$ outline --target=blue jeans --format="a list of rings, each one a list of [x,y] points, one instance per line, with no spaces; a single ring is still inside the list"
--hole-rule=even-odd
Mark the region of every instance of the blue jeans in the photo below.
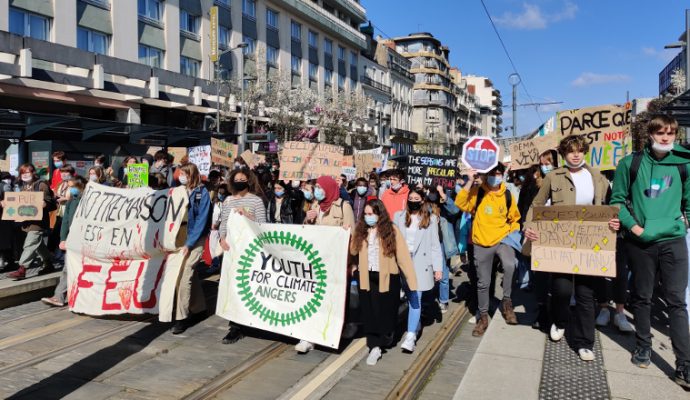
[[[442,272],[442,278],[438,283],[438,287],[439,293],[438,298],[440,303],[446,304],[449,302],[450,292],[449,271],[448,260],[444,260]]]
[[[407,332],[413,332],[416,334],[420,327],[421,313],[421,301],[423,292],[417,291],[412,291],[404,284],[404,290],[406,294],[408,301],[408,319]]]

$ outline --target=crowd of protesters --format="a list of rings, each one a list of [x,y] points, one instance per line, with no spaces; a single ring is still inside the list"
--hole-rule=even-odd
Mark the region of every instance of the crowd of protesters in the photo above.
[[[64,250],[70,222],[87,181],[127,188],[126,166],[143,162],[151,166],[149,184],[154,190],[183,185],[189,194],[187,239],[179,245],[188,267],[178,283],[173,334],[184,333],[192,316],[206,309],[194,267],[208,251],[206,274],[218,272],[232,232],[226,221],[233,210],[258,223],[297,224],[336,226],[351,230],[349,276],[355,291],[350,290],[343,337],[351,337],[360,331],[366,338],[369,351],[367,363],[373,366],[398,339],[401,351],[414,352],[419,335],[430,315],[446,312],[454,292],[449,280],[460,263],[467,272],[472,290],[465,300],[473,315],[473,336],[481,336],[488,330],[496,269],[503,272],[499,310],[508,325],[519,324],[512,302],[514,289],[523,290],[536,298],[534,328],[544,330],[552,341],[560,341],[567,333],[582,362],[594,360],[595,327],[612,323],[622,332],[635,332],[637,343],[631,362],[645,369],[651,360],[650,312],[654,290],[660,285],[670,325],[670,335],[676,359],[675,382],[690,388],[690,333],[686,300],[688,284],[688,252],[685,240],[688,225],[685,215],[690,209],[690,184],[687,179],[690,151],[675,144],[677,122],[662,115],[649,122],[646,148],[622,159],[614,174],[600,172],[585,162],[589,147],[587,139],[576,136],[565,137],[556,150],[542,153],[538,164],[513,172],[501,163],[486,174],[470,170],[459,171],[454,188],[408,185],[403,170],[374,171],[353,181],[325,176],[309,181],[280,181],[277,160],[250,169],[240,157],[232,168],[214,166],[208,177],[201,177],[198,168],[185,157],[178,162],[163,150],[140,158],[128,156],[117,170],[107,166],[107,157],[99,157],[86,177],[79,177],[62,152],[53,153],[54,172],[49,183],[39,179],[32,164],[21,165],[16,182],[10,174],[2,173],[2,191],[41,191],[44,196],[44,219],[22,223],[0,222],[5,239],[0,246],[0,266],[18,269],[9,276],[21,280],[34,265],[41,273],[52,271]],[[618,232],[615,278],[531,271],[527,243],[539,240],[540,233],[528,225],[535,206],[608,205],[619,206],[619,215],[608,222],[609,229]],[[231,322],[223,343],[235,343],[248,333],[245,327]],[[61,282],[53,297],[43,300],[51,305],[64,306],[66,286]],[[304,339],[295,346],[296,352],[307,353],[315,347]],[[407,304],[406,323],[400,320],[399,307],[402,301]],[[634,326],[625,315],[626,303],[632,308]],[[394,335],[400,322],[405,326],[401,336]]]

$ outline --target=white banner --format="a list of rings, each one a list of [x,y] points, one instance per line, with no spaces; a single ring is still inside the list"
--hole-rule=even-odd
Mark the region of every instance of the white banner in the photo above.
[[[240,324],[304,340],[332,348],[338,348],[344,319],[347,284],[347,264],[349,232],[339,227],[269,224],[257,224],[238,214],[232,213],[228,220],[228,241],[231,250],[224,255],[216,312],[219,316]]]
[[[176,284],[184,258],[177,252],[176,240],[178,233],[184,236],[186,229],[180,230],[187,211],[188,197],[183,188],[155,191],[149,188],[119,189],[89,182],[77,208],[67,240],[66,266],[68,273],[68,302],[71,311],[91,315],[128,314],[159,314],[159,321],[171,322]]]

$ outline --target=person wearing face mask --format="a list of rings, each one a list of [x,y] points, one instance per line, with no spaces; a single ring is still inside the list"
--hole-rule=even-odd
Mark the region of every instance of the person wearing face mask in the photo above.
[[[174,174],[170,165],[169,160],[170,156],[166,151],[160,150],[154,154],[153,159],[153,163],[149,169],[150,174],[161,173],[166,179],[168,187],[172,187],[174,183]]]
[[[318,202],[314,197],[314,182],[310,181],[304,184],[301,189],[302,194],[304,198],[304,200],[302,208],[303,214],[306,218],[306,213],[315,207]]]
[[[243,169],[232,170],[228,178],[230,185],[230,191],[231,195],[227,197],[223,203],[219,230],[221,247],[227,252],[230,248],[227,242],[228,231],[227,222],[232,210],[235,210],[251,220],[258,223],[267,223],[266,208],[261,197],[262,194],[258,180],[252,171],[242,168]],[[222,344],[229,344],[234,343],[241,339],[244,335],[242,331],[241,326],[231,321],[229,324],[229,331],[222,340]]]
[[[88,181],[104,185],[108,185],[106,179],[105,173],[103,169],[100,167],[93,167],[89,169],[88,174]]]
[[[14,236],[15,225],[13,221],[5,220],[1,219],[3,210],[0,206],[0,237],[4,238],[4,240],[0,241],[0,271],[5,268],[13,262],[13,250],[16,246],[14,245],[15,234]],[[4,172],[0,172],[0,200],[3,200],[6,192],[13,192],[13,176],[8,172],[2,171]]]
[[[556,165],[556,161],[557,155],[554,150],[548,150],[540,155],[540,160],[539,164],[541,173],[542,173],[542,177],[546,175],[554,169],[554,165]]]
[[[209,194],[205,186],[201,181],[199,170],[193,162],[180,167],[179,181],[181,186],[185,188],[189,199],[186,221],[186,238],[182,238],[185,242],[176,244],[179,248],[179,254],[183,257],[183,261],[176,288],[175,314],[171,332],[174,335],[183,333],[189,325],[190,316],[204,312],[207,308],[200,283],[194,267],[200,261],[203,251],[206,238],[210,230],[210,211],[211,202]]]
[[[678,124],[676,120],[666,115],[660,115],[651,119],[647,125],[648,145],[641,151],[627,156],[616,166],[611,203],[620,207],[620,222],[628,234],[624,244],[632,274],[633,289],[631,301],[636,324],[636,347],[631,360],[634,365],[645,368],[649,365],[652,352],[651,315],[652,295],[659,276],[670,325],[669,334],[676,359],[674,382],[690,390],[690,334],[688,328],[688,312],[686,308],[685,293],[688,287],[688,251],[684,241],[687,217],[690,213],[690,184],[687,180],[690,154],[686,149],[676,144]]]
[[[356,179],[355,187],[350,193],[350,197],[355,219],[358,223],[361,220],[364,213],[364,209],[368,196],[375,196],[375,191],[370,188],[366,178],[362,177]]]
[[[297,224],[302,222],[304,218],[301,208],[301,197],[293,190],[292,185],[282,180],[274,183],[272,193],[269,197],[269,204],[267,212],[270,223]]]
[[[383,192],[381,199],[389,212],[389,216],[393,219],[396,213],[406,210],[406,205],[410,191],[410,188],[404,183],[403,176],[403,172],[399,170],[391,170],[388,174],[388,179],[390,182],[390,187]]]
[[[479,176],[475,170],[470,170],[468,174],[470,178],[463,189],[457,196],[455,204],[461,210],[472,214],[472,231],[474,274],[476,273],[476,287],[479,316],[472,334],[476,337],[482,336],[488,327],[489,321],[488,315],[490,300],[489,288],[491,283],[494,258],[499,257],[504,270],[503,283],[503,298],[501,304],[501,312],[507,323],[513,325],[517,324],[517,318],[514,312],[511,298],[513,278],[516,262],[515,249],[506,241],[510,237],[519,234],[519,224],[520,216],[515,199],[506,188],[503,182],[505,166],[500,163],[485,175]]]
[[[416,341],[422,328],[421,323],[422,293],[434,289],[435,281],[440,281],[442,277],[443,258],[439,235],[439,221],[437,216],[431,213],[430,207],[424,200],[425,195],[423,191],[414,190],[409,192],[405,210],[396,213],[393,221],[402,234],[413,262],[417,284],[416,291],[408,284],[402,284],[408,300],[408,314],[407,329],[400,348],[407,352],[414,352],[416,345]]]
[[[400,231],[390,219],[383,203],[375,198],[366,202],[362,217],[357,224],[350,246],[350,253],[358,259],[356,274],[359,278],[359,291],[360,313],[369,353],[366,361],[367,365],[375,365],[382,356],[382,351],[388,344],[396,329],[401,287],[400,272],[404,276],[410,290],[417,291],[416,275],[411,257],[404,239]]]
[[[50,188],[54,191],[57,189],[58,185],[62,182],[62,178],[60,168],[67,164],[67,161],[65,152],[59,150],[53,152],[52,155],[53,164],[54,168],[50,184]]]
[[[38,258],[42,259],[43,267],[38,274],[45,273],[54,271],[52,256],[50,252],[45,244],[45,240],[48,234],[50,225],[49,213],[57,208],[53,192],[50,187],[46,182],[39,180],[35,168],[32,164],[23,164],[18,170],[21,181],[19,185],[20,191],[42,192],[44,200],[43,203],[43,217],[41,221],[27,221],[19,223],[21,228],[26,234],[22,253],[18,262],[19,266],[18,270],[8,275],[12,279],[18,280],[26,278],[26,272],[34,260]]]
[[[67,201],[66,202],[61,226],[59,234],[59,249],[66,252],[66,240],[82,194],[87,182],[82,176],[75,176],[63,181],[69,186],[65,196]],[[42,298],[41,301],[46,304],[57,307],[63,307],[67,304],[66,300],[67,288],[67,268],[64,267],[60,279],[52,297],[46,298]]]
[[[59,168],[61,175],[62,182],[58,186],[54,192],[57,203],[57,209],[55,213],[55,221],[48,240],[48,248],[52,251],[54,251],[54,261],[58,263],[64,263],[64,252],[58,248],[60,240],[60,231],[66,204],[68,200],[69,183],[71,179],[75,174],[75,170],[71,165],[67,164]]]
[[[219,182],[215,187],[215,196],[211,196],[212,202],[211,232],[209,234],[209,244],[212,257],[212,262],[210,267],[205,272],[205,277],[216,273],[220,271],[222,259],[222,249],[220,246],[220,235],[218,230],[220,226],[223,203],[228,196],[229,191],[227,186],[225,183]]]
[[[586,164],[585,156],[589,150],[589,144],[585,136],[569,136],[560,141],[558,151],[566,165],[551,172],[544,177],[540,190],[532,202],[532,207],[545,205],[549,199],[552,205],[602,205],[608,202],[610,188],[606,179],[599,171]],[[594,294],[603,278],[599,277],[558,273],[551,273],[551,327],[549,333],[551,340],[558,341],[562,339],[569,321],[572,328],[572,341],[582,361],[592,361],[594,357],[593,348],[595,336],[595,307]],[[525,237],[532,242],[539,239],[539,232],[528,228],[525,232]],[[576,303],[573,318],[570,318],[570,301],[574,291]],[[614,218],[608,222],[611,229],[618,230],[620,223],[618,219]],[[531,208],[525,221],[531,221],[532,209]]]

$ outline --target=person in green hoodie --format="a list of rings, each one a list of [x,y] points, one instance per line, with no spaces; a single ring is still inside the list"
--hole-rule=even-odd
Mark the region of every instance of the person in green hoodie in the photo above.
[[[664,293],[670,325],[670,335],[676,360],[675,382],[690,390],[690,333],[688,329],[688,314],[685,302],[685,291],[688,285],[688,252],[685,241],[686,229],[686,216],[690,210],[690,182],[684,182],[690,160],[690,152],[675,144],[678,124],[672,117],[661,115],[652,119],[647,126],[649,142],[643,150],[623,158],[616,168],[611,203],[620,207],[619,219],[623,227],[630,233],[625,243],[632,275],[634,289],[631,296],[636,328],[636,346],[630,362],[644,369],[650,365],[652,337],[650,330],[651,300],[658,272]]]

